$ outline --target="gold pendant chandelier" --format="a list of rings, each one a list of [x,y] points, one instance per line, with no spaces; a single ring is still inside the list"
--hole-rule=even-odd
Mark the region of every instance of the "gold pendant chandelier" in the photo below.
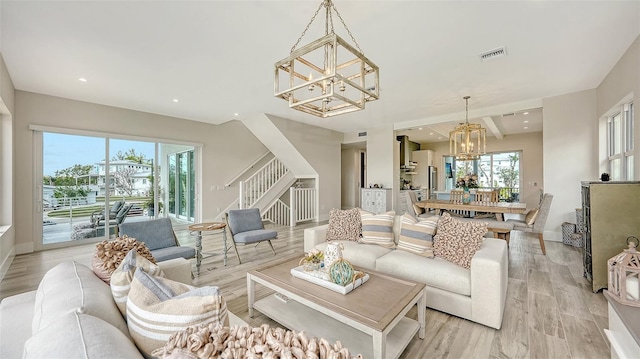
[[[466,161],[479,159],[481,155],[486,154],[486,129],[482,128],[480,124],[470,124],[468,121],[468,102],[470,96],[463,97],[466,103],[466,118],[465,123],[461,123],[457,126],[449,133],[450,149],[451,156],[455,156],[456,160]]]
[[[275,63],[274,96],[289,101],[289,107],[307,113],[324,118],[365,109],[365,102],[379,100],[379,68],[365,56],[331,0],[324,0],[320,5],[297,41],[291,49],[289,56]],[[296,48],[322,8],[325,7],[325,36],[297,49]],[[334,11],[354,43],[355,48],[334,33],[333,18]]]

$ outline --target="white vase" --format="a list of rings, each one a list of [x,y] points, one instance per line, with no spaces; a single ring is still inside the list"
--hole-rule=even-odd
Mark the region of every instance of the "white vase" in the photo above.
[[[336,261],[343,258],[342,250],[345,249],[341,243],[329,243],[325,249],[324,258],[324,267],[327,269]]]

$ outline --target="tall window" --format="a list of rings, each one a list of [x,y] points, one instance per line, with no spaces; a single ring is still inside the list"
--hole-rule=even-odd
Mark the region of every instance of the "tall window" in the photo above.
[[[622,105],[611,115],[607,119],[607,132],[608,166],[611,180],[633,180],[634,176],[633,154],[634,146],[634,104],[631,102]]]

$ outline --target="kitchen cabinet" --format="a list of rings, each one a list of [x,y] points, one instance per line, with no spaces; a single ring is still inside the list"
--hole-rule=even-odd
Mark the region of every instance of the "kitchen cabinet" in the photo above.
[[[367,188],[363,188],[361,191],[361,205],[363,210],[371,212],[377,214],[386,212],[392,210],[392,193],[391,189]]]

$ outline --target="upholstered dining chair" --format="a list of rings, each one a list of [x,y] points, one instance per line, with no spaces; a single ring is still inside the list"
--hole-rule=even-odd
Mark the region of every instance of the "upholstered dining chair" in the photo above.
[[[239,263],[241,263],[240,257],[237,248],[237,244],[258,244],[264,241],[268,243],[275,255],[276,253],[270,239],[277,239],[277,231],[264,229],[263,222],[258,208],[231,210],[225,214],[227,225],[232,237],[232,244],[236,253]]]
[[[546,254],[543,234],[550,209],[551,203],[554,196],[548,193],[544,193],[541,200],[539,208],[529,210],[524,219],[509,219],[506,221],[514,224],[514,230],[519,230],[525,232],[534,233],[538,235],[540,246],[543,254]]]
[[[144,243],[148,248],[155,259],[159,262],[181,257],[187,259],[194,258],[196,253],[194,248],[186,246],[181,246],[173,230],[170,218],[159,218],[159,219],[130,222],[120,224],[119,229],[120,235],[126,235]]]

